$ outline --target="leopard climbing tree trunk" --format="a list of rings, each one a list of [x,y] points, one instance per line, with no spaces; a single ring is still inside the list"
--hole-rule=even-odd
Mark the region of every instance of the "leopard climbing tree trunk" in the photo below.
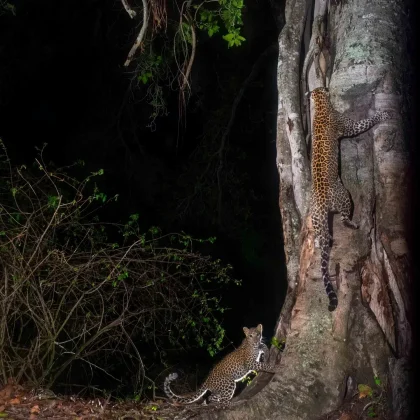
[[[203,413],[198,417],[205,419],[315,419],[335,409],[354,393],[356,384],[374,385],[374,376],[388,384],[396,419],[409,419],[407,395],[411,395],[407,374],[410,367],[411,338],[410,263],[407,241],[407,218],[409,183],[407,141],[404,137],[406,85],[407,63],[404,2],[400,0],[315,0],[286,0],[284,25],[279,35],[278,86],[277,162],[280,182],[279,203],[282,218],[287,268],[288,292],[276,328],[276,337],[287,341],[280,360],[279,371],[273,378],[260,374],[257,379],[269,382],[260,392],[229,410]],[[341,224],[337,214],[330,223],[333,239],[330,255],[329,271],[339,299],[338,309],[331,313],[327,310],[328,301],[321,278],[319,249],[315,245],[309,206],[311,182],[310,165],[310,121],[309,104],[304,93],[319,86],[328,86],[333,108],[354,120],[370,117],[376,110],[389,111],[393,118],[352,139],[342,139],[340,147],[340,174],[344,185],[350,192],[354,205],[353,219],[359,226],[359,230],[351,230]],[[272,349],[271,358],[280,358]]]

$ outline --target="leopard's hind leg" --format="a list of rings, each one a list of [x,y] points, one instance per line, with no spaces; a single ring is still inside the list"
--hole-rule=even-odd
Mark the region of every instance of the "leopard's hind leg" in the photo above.
[[[212,391],[208,398],[208,403],[215,403],[219,406],[228,406],[234,394],[236,388],[236,384],[233,380],[223,384],[219,389]]]
[[[351,200],[349,192],[346,189],[338,177],[337,180],[333,186],[330,196],[331,198],[331,206],[333,211],[339,212],[341,216],[341,220],[345,226],[354,229],[358,229],[358,225],[351,220],[350,221],[351,207]]]

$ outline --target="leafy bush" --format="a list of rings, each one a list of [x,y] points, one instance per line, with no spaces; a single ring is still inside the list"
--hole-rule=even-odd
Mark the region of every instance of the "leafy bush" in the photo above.
[[[167,346],[178,348],[192,342],[213,354],[221,348],[225,332],[217,318],[225,309],[220,304],[220,299],[209,292],[229,283],[240,283],[229,278],[229,267],[193,251],[193,246],[198,241],[184,233],[162,234],[159,228],[153,227],[146,232],[140,232],[137,215],[132,215],[125,225],[100,223],[95,213],[98,208],[118,198],[109,198],[96,187],[94,180],[104,172],[95,172],[79,183],[62,169],[52,171],[44,164],[42,149],[33,172],[24,167],[12,167],[1,139],[2,154],[0,166],[0,377],[4,383],[10,377],[40,386],[50,387],[74,366],[84,365],[92,377],[98,372],[120,383],[123,372],[114,371],[118,361],[130,361],[131,374],[135,376],[136,392],[141,392],[147,369],[141,354],[143,348],[152,349],[164,362]],[[121,239],[117,241],[107,240],[111,235]]]

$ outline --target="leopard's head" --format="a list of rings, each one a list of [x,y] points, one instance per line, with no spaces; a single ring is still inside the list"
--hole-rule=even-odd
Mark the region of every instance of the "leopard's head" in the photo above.
[[[260,343],[262,339],[262,324],[259,324],[257,327],[248,329],[247,327],[243,327],[243,331],[244,331],[246,338],[244,339],[251,343]]]

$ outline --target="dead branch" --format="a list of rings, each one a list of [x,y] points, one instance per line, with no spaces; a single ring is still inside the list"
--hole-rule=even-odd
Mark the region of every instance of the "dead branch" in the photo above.
[[[192,237],[177,234],[163,235],[156,228],[141,234],[133,218],[124,226],[107,224],[121,234],[122,242],[118,244],[103,243],[102,226],[98,222],[88,223],[95,203],[101,196],[96,189],[92,196],[84,191],[93,175],[81,182],[74,180],[64,172],[53,172],[45,166],[41,154],[36,175],[0,164],[1,176],[9,182],[1,184],[0,223],[2,227],[0,265],[1,269],[0,294],[0,375],[4,381],[9,377],[21,378],[38,385],[50,385],[76,361],[88,365],[90,373],[101,372],[117,381],[119,375],[110,369],[107,360],[110,354],[129,363],[138,384],[146,380],[154,382],[145,375],[147,369],[135,344],[139,339],[151,342],[159,354],[169,341],[172,346],[181,346],[179,328],[187,334],[202,336],[205,343],[216,320],[212,312],[219,306],[210,301],[206,310],[204,279],[228,278],[219,263],[192,252]],[[202,322],[203,307],[206,317],[213,318],[212,326]],[[190,326],[190,320],[196,318],[197,328]],[[7,186],[14,185],[12,192]]]
[[[126,68],[131,62],[138,48],[142,43],[144,36],[145,36],[148,24],[149,13],[148,10],[147,0],[142,0],[143,6],[143,20],[141,28],[138,36],[137,37],[135,42],[131,48],[129,52],[126,60],[124,64]]]
[[[195,57],[196,49],[196,34],[192,20],[190,15],[188,11],[184,16],[190,24],[191,30],[191,53],[185,73],[181,73],[183,80],[180,89],[182,93],[188,84],[189,89],[190,88],[188,80],[191,72]]]
[[[124,7],[128,14],[129,14],[130,18],[134,18],[137,14],[129,5],[127,1],[128,0],[121,0],[122,3]]]

